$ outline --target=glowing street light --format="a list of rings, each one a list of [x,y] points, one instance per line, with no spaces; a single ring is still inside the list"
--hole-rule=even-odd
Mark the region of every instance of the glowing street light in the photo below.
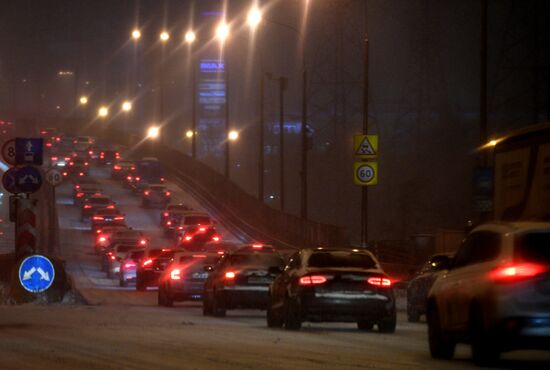
[[[147,138],[154,139],[158,138],[158,137],[160,133],[160,128],[156,126],[152,126],[148,129],[147,134]]]
[[[160,37],[161,42],[163,42],[164,43],[168,41],[170,37],[170,34],[166,31],[162,31],[164,32],[161,32],[159,37]]]
[[[108,107],[104,106],[101,106],[98,110],[98,115],[100,118],[104,118],[108,116],[109,112],[109,111]]]
[[[190,30],[186,32],[184,38],[186,43],[190,44],[194,42],[196,39],[196,34],[194,31]]]
[[[224,21],[223,21],[218,24],[218,25],[216,29],[216,37],[222,44],[228,37],[230,32],[230,28],[228,24]]]
[[[132,38],[137,41],[138,40],[141,38],[141,33],[139,29],[134,29],[131,34]]]
[[[192,130],[188,130],[186,133],[186,137],[190,139],[191,138],[194,136],[194,132]]]
[[[239,137],[239,135],[238,131],[234,130],[230,130],[228,134],[228,139],[231,141],[236,141]]]
[[[82,105],[86,105],[88,102],[88,98],[85,96],[81,96],[79,100],[80,104]]]
[[[121,106],[123,112],[128,112],[132,110],[132,103],[129,101],[124,101]]]
[[[249,11],[247,17],[247,22],[250,28],[254,29],[261,23],[262,19],[262,13],[260,9],[258,7],[254,6]]]

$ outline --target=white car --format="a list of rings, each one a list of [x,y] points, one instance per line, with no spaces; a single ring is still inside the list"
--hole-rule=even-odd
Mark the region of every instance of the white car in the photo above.
[[[456,343],[471,343],[473,360],[480,364],[489,364],[497,360],[501,352],[519,349],[550,349],[550,223],[526,222],[511,223],[489,223],[475,228],[466,238],[458,250],[449,269],[438,277],[428,295],[427,314],[429,343],[431,355],[435,358],[453,358]]]

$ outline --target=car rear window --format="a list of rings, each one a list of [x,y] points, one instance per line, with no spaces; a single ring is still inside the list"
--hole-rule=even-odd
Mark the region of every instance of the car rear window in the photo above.
[[[252,253],[250,254],[234,254],[229,257],[231,266],[256,266],[261,267],[284,266],[284,261],[279,256],[274,254],[260,253]]]
[[[310,267],[327,268],[343,268],[347,267],[352,268],[360,268],[367,269],[376,267],[376,263],[368,254],[342,251],[334,251],[332,252],[315,252],[310,256],[308,264]]]
[[[137,247],[134,245],[119,245],[117,248],[117,252],[127,252],[132,249],[134,249]]]
[[[131,231],[133,232],[118,232],[116,235],[117,238],[137,238],[141,235],[140,234],[139,232],[135,232]]]
[[[189,216],[185,217],[185,225],[189,225],[206,224],[210,224],[210,218],[207,216]]]
[[[130,252],[130,254],[129,258],[137,262],[138,261],[144,256],[144,251],[133,251],[135,252]]]
[[[109,204],[110,200],[107,198],[91,198],[90,201],[91,203],[98,204]]]
[[[532,232],[521,235],[516,238],[514,252],[516,258],[522,261],[531,262],[547,263],[550,264],[550,231],[542,231],[540,232]]]
[[[179,260],[179,263],[187,264],[188,263],[194,263],[206,265],[214,265],[217,261],[219,258],[219,256],[207,256],[203,257],[195,256],[181,256]]]

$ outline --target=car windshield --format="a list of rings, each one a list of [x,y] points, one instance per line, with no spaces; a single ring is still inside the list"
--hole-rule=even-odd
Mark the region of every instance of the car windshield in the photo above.
[[[368,254],[343,251],[334,251],[330,252],[315,252],[310,256],[308,264],[310,267],[325,268],[357,268],[368,269],[376,267],[376,263]]]
[[[229,261],[231,266],[253,266],[262,267],[283,266],[284,264],[282,258],[275,254],[267,253],[252,253],[248,254],[234,254],[229,257]]]
[[[200,224],[203,225],[210,224],[210,217],[206,216],[187,216],[186,218],[185,216],[185,220],[184,224],[187,225],[196,225]]]
[[[521,261],[530,262],[535,262],[547,264],[550,264],[550,229],[549,231],[531,232],[518,236],[515,242],[515,258]]]

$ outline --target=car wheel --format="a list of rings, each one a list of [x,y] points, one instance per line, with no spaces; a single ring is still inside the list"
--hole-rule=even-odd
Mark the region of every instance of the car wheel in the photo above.
[[[431,357],[437,359],[451,359],[454,355],[456,343],[449,338],[448,338],[441,325],[439,315],[436,307],[428,307],[427,315],[428,331],[428,338]]]
[[[379,332],[384,333],[394,333],[396,328],[396,316],[395,312],[389,317],[387,317],[383,319],[378,322],[378,328]]]
[[[285,330],[300,330],[302,324],[300,312],[300,306],[298,301],[289,297],[285,301]]]
[[[128,286],[128,282],[122,277],[120,277],[119,282],[119,286],[122,287],[126,287]]]
[[[158,305],[166,307],[172,307],[173,305],[173,299],[172,301],[166,291],[166,289],[162,284],[160,287],[159,285],[158,296]]]
[[[412,306],[413,305],[408,305],[407,308],[407,314],[408,322],[417,322],[420,320],[420,316],[421,316],[417,309]]]
[[[140,279],[136,279],[136,290],[139,291],[146,291],[146,284],[143,283]]]
[[[267,326],[271,328],[282,328],[284,324],[284,321],[279,312],[278,312],[272,308],[271,304],[270,304],[267,309],[266,319],[267,321]]]
[[[483,313],[480,308],[473,307],[471,311],[469,320],[470,324],[470,336],[472,359],[477,365],[487,366],[491,365],[498,361],[500,356],[500,352],[498,348],[497,341],[485,327],[483,323]]]
[[[357,323],[357,325],[358,329],[364,331],[368,331],[372,330],[374,326],[374,322],[373,321],[365,320],[359,320]]]
[[[212,312],[211,299],[210,294],[206,293],[204,294],[203,305],[203,316],[208,316],[212,315],[213,311]]]
[[[218,297],[215,291],[214,291],[212,299],[212,314],[217,317],[225,317],[226,315],[226,309],[221,301],[220,297]]]

